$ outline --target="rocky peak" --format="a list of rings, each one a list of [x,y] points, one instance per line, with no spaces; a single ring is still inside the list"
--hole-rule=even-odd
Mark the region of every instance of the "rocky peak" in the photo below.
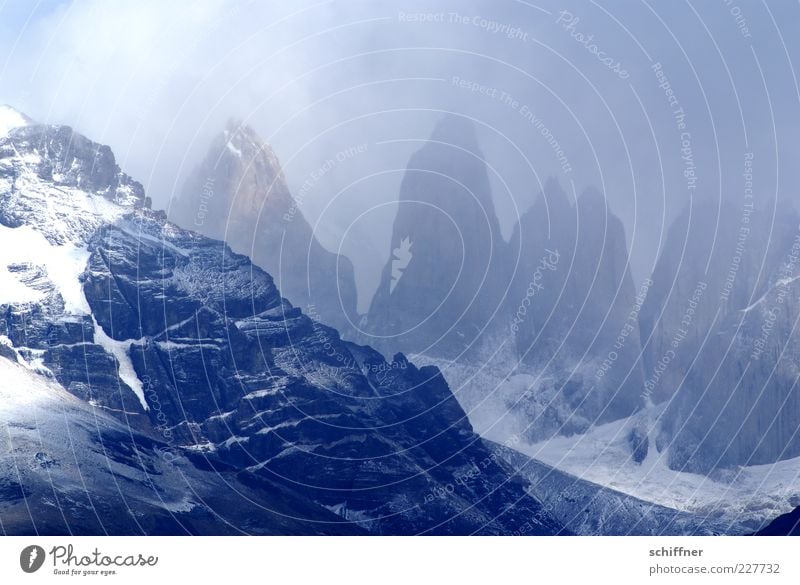
[[[594,212],[598,213],[603,217],[609,213],[606,197],[601,191],[593,187],[590,187],[583,191],[578,199],[578,207],[589,212]]]
[[[117,164],[113,153],[108,146],[95,143],[66,126],[30,125],[16,128],[0,146],[0,157],[22,157],[23,164],[36,172],[41,179],[58,187],[73,188],[101,196],[119,205],[137,207],[147,206],[142,185],[123,173]]]
[[[542,190],[535,198],[532,206],[523,213],[515,225],[510,242],[510,248],[514,254],[518,253],[525,254],[530,253],[527,248],[520,250],[523,241],[528,242],[534,239],[543,241],[548,240],[562,240],[565,232],[573,233],[575,224],[575,214],[570,198],[556,178],[551,177],[546,180]]]
[[[293,202],[278,158],[271,146],[263,142],[253,128],[231,119],[222,135],[225,142],[225,157],[239,168],[239,180],[244,184],[236,192],[241,200],[237,202],[236,209],[243,213],[250,212],[259,213],[263,204],[273,207],[291,206]],[[248,180],[254,181],[258,188],[246,189]]]
[[[637,322],[638,302],[628,265],[628,255],[623,224],[608,208],[604,194],[594,189],[584,191],[573,206],[556,180],[548,180],[534,204],[520,219],[510,243],[511,250],[522,255],[508,296],[508,311],[519,357],[527,371],[536,373],[543,382],[522,409],[536,424],[530,425],[529,438],[536,440],[558,433],[583,432],[593,424],[629,416],[640,404],[641,367],[638,362],[640,347]]]
[[[172,215],[181,223],[189,226],[186,216],[193,215],[194,229],[213,237],[230,239],[240,236],[244,239],[253,235],[254,221],[260,220],[269,222],[282,215],[294,205],[279,161],[272,148],[263,142],[253,128],[231,118],[224,130],[214,138],[204,160],[187,183]]]
[[[82,245],[100,221],[119,216],[136,208],[150,207],[150,203],[141,184],[131,178],[120,169],[110,148],[92,141],[66,126],[42,125],[33,122],[27,117],[5,107],[5,119],[16,118],[15,124],[22,120],[25,124],[16,126],[0,137],[0,187],[3,199],[0,208],[0,224],[13,228],[26,224],[33,226],[51,243],[60,244],[69,241]]]
[[[464,117],[448,115],[436,125],[429,140],[411,157],[401,185],[398,211],[394,223],[389,258],[368,315],[367,327],[371,343],[377,343],[387,354],[397,350],[453,356],[470,349],[499,306],[506,283],[506,244],[501,237],[487,172],[472,123]]]
[[[327,250],[320,244],[289,189],[279,161],[272,148],[264,143],[253,128],[233,119],[213,141],[204,159],[187,180],[181,195],[170,212],[171,219],[182,226],[216,239],[224,240],[234,251],[250,256],[256,264],[274,276],[284,295],[294,303],[314,313],[316,317],[346,332],[350,322],[357,322],[355,281],[352,265],[348,259]]]
[[[0,300],[0,379],[11,378],[0,394],[0,404],[36,392],[44,398],[34,417],[20,407],[0,414],[13,423],[14,443],[29,435],[24,449],[12,455],[27,472],[0,465],[0,495],[6,508],[10,484],[16,501],[34,502],[37,520],[49,512],[53,496],[64,504],[58,510],[67,526],[83,531],[88,506],[70,492],[86,493],[84,479],[93,484],[105,510],[111,504],[121,521],[128,518],[107,491],[109,462],[124,481],[114,483],[132,518],[143,521],[138,528],[116,525],[124,533],[181,529],[160,521],[183,518],[191,532],[369,532],[377,534],[454,533],[558,533],[562,528],[527,491],[528,487],[478,439],[438,369],[415,366],[400,354],[390,362],[372,349],[343,341],[336,332],[282,298],[276,279],[217,240],[170,224],[163,213],[114,205],[106,196],[114,186],[112,152],[66,130],[29,127],[15,129],[0,148],[23,147],[24,153],[0,158],[0,218],[15,217],[16,227],[0,226],[0,253],[35,241],[44,256],[64,247],[73,259],[67,270],[53,263],[41,270],[30,262],[0,265],[19,284],[43,294]],[[289,265],[326,277],[331,256],[313,256],[314,266],[301,263],[311,242],[288,241]],[[58,298],[68,289],[77,289],[85,305],[73,313]],[[65,243],[43,242],[30,235],[55,224]],[[275,232],[254,231],[265,254],[273,250]],[[60,442],[33,437],[44,429],[47,438],[71,436],[75,441],[67,451]],[[336,280],[329,280],[321,299],[336,298]],[[61,159],[71,161],[67,168],[42,172]],[[206,483],[225,473],[235,482]],[[222,146],[244,147],[247,143],[229,138]],[[293,519],[290,527],[263,509]],[[3,523],[18,532],[24,523]],[[100,158],[101,170],[85,163]],[[49,474],[63,460],[63,473]],[[159,457],[182,467],[179,473]],[[68,397],[74,409],[63,408]]]

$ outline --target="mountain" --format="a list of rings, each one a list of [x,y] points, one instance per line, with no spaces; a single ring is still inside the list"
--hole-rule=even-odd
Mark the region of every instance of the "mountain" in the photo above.
[[[226,129],[214,139],[203,161],[187,179],[181,194],[169,212],[170,219],[180,225],[215,239],[224,240],[234,251],[250,256],[256,264],[274,276],[283,294],[296,305],[304,308],[318,319],[336,327],[341,331],[350,331],[351,324],[358,321],[356,309],[356,287],[352,263],[345,257],[328,251],[319,242],[296,200],[292,197],[278,159],[273,150],[263,142],[252,128],[231,120]]]
[[[555,179],[548,181],[530,209],[521,216],[509,241],[507,265],[515,265],[504,305],[478,344],[480,359],[447,360],[424,356],[424,360],[441,368],[476,428],[484,436],[521,436],[530,444],[553,436],[585,433],[591,426],[631,416],[642,404],[641,348],[637,318],[646,289],[636,289],[630,274],[624,228],[620,220],[608,209],[603,195],[589,189],[573,204]]]
[[[781,267],[771,275],[766,289],[750,305],[723,317],[708,333],[708,338],[697,351],[697,360],[687,372],[684,382],[670,401],[662,425],[661,442],[669,445],[671,465],[676,468],[705,473],[717,468],[767,464],[800,456],[797,415],[800,410],[800,392],[796,383],[799,364],[800,338],[795,328],[800,316],[800,239],[787,252]]]
[[[795,431],[800,398],[794,384],[798,343],[793,325],[800,316],[800,291],[794,281],[798,274],[797,214],[788,204],[747,204],[738,210],[732,203],[701,201],[690,206],[672,226],[652,279],[654,284],[641,310],[641,336],[646,340],[645,355],[646,371],[645,392],[654,403],[666,403],[664,413],[656,423],[656,445],[659,450],[669,449],[670,467],[709,474],[713,469],[772,463],[800,455],[800,443]]]
[[[0,136],[6,136],[12,129],[23,127],[31,124],[32,120],[22,113],[7,105],[0,105]]]
[[[399,353],[387,362],[378,351],[341,340],[338,331],[311,318],[282,297],[271,276],[220,241],[178,227],[150,208],[141,185],[120,171],[110,150],[63,126],[29,125],[11,129],[0,140],[0,359],[3,371],[3,423],[18,440],[13,452],[14,467],[4,464],[0,478],[0,507],[14,511],[15,521],[2,526],[11,533],[100,533],[107,524],[114,533],[233,533],[509,534],[522,529],[534,534],[554,534],[565,530],[528,491],[529,483],[490,451],[476,435],[438,369],[416,366]],[[25,519],[20,499],[39,503]],[[47,505],[63,501],[59,519]],[[48,432],[40,447],[33,442],[39,430]],[[31,410],[25,401],[35,394],[39,410]],[[103,511],[89,513],[95,495]],[[52,469],[59,469],[55,486],[47,478]],[[126,513],[118,501],[132,501]]]
[[[462,118],[448,115],[438,124],[429,140],[412,156],[402,182],[389,259],[366,320],[367,338],[385,353],[400,350],[457,373],[480,362],[482,379],[487,372],[498,371],[495,390],[469,376],[456,394],[474,421],[485,417],[486,412],[513,411],[511,416],[525,421],[526,433],[531,441],[560,433],[584,432],[591,425],[630,416],[641,405],[642,381],[638,313],[644,295],[635,289],[629,268],[626,238],[622,222],[608,209],[603,194],[589,189],[573,205],[556,181],[550,180],[531,208],[520,217],[508,244],[501,239],[486,168],[472,123]],[[502,379],[525,377],[524,397],[510,389],[497,391]]]
[[[688,206],[670,227],[652,276],[653,283],[640,312],[640,332],[645,347],[644,354],[647,392],[656,404],[671,397],[680,386],[683,376],[710,331],[729,315],[745,308],[764,293],[771,275],[779,268],[785,254],[791,247],[798,221],[797,214],[791,207],[784,204],[773,210],[769,206],[747,203],[739,209],[729,201],[718,202],[708,199],[698,199]]]
[[[521,217],[513,232],[509,247],[520,252],[521,261],[514,275],[508,299],[508,312],[511,316],[510,328],[523,369],[537,380],[529,401],[516,404],[531,421],[529,435],[534,440],[555,433],[583,432],[590,426],[629,416],[640,406],[642,375],[639,361],[640,345],[637,316],[641,301],[631,278],[623,223],[609,210],[602,193],[587,189],[573,205],[556,180],[550,180],[531,208]]]
[[[234,471],[205,469],[197,457],[131,429],[95,406],[72,395],[33,364],[25,360],[0,337],[0,414],[5,438],[0,466],[0,506],[3,535],[135,534],[343,534],[360,534],[364,531],[299,494],[273,482],[269,489],[256,489],[241,480]],[[296,520],[298,513],[315,520],[316,524]]]
[[[501,236],[484,159],[472,123],[463,117],[448,114],[436,126],[430,138],[410,159],[400,189],[397,214],[393,226],[389,257],[363,326],[370,342],[386,353],[397,351],[412,352],[445,357],[456,357],[473,349],[477,340],[499,310],[507,284],[506,245]]]

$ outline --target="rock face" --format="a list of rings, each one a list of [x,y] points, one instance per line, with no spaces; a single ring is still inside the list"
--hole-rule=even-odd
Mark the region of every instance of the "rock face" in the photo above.
[[[687,372],[686,379],[673,397],[666,415],[662,440],[670,444],[670,463],[674,468],[705,472],[720,467],[766,464],[800,455],[797,414],[800,410],[800,393],[796,385],[800,339],[796,330],[800,307],[800,239],[787,252],[785,262],[771,278],[767,290],[750,305],[728,315],[712,328],[709,336],[697,352],[697,360]]]
[[[471,121],[452,115],[445,118],[438,124],[428,142],[411,157],[400,190],[398,211],[393,227],[390,258],[383,271],[381,282],[369,310],[365,327],[371,343],[386,352],[409,351],[445,357],[456,357],[470,350],[500,308],[508,280],[506,267],[506,245],[501,236],[486,169]]]
[[[209,469],[195,453],[181,451],[162,441],[134,431],[98,408],[66,392],[60,384],[37,373],[12,347],[9,354],[0,350],[0,420],[6,440],[0,462],[0,501],[4,535],[198,534],[358,534],[366,532],[276,481],[266,489],[252,487],[230,469]],[[299,512],[316,523],[295,520]]]
[[[523,484],[511,483],[494,495],[508,473],[481,445],[440,374],[433,368],[418,369],[399,353],[391,363],[369,348],[342,342],[335,330],[315,322],[281,297],[269,276],[217,242],[174,228],[142,213],[130,224],[122,222],[101,228],[90,245],[91,254],[84,289],[98,323],[115,341],[130,345],[130,357],[153,413],[165,419],[160,431],[180,445],[200,450],[209,458],[248,472],[256,481],[280,479],[357,524],[377,533],[455,532],[505,532],[523,517],[534,518],[542,533],[551,530],[554,522],[539,512],[538,503],[526,499]],[[458,501],[481,502],[467,516],[458,511],[461,505],[445,493],[452,477],[475,476],[457,495]],[[522,497],[512,516],[495,518],[498,502]]]
[[[322,247],[289,190],[279,162],[273,150],[261,140],[252,128],[232,121],[224,132],[214,140],[204,160],[187,181],[181,195],[170,211],[170,219],[184,227],[227,242],[233,250],[251,257],[255,264],[272,274],[284,295],[295,304],[342,331],[350,331],[350,323],[357,323],[355,279],[351,262],[346,257],[332,253]]]
[[[794,281],[800,268],[800,246],[797,214],[784,204],[775,211],[755,206],[744,212],[728,204],[721,207],[707,201],[686,212],[673,226],[653,277],[653,288],[642,310],[642,337],[648,340],[646,351],[648,366],[644,389],[654,403],[667,401],[657,440],[659,450],[669,448],[669,461],[672,468],[707,473],[717,468],[768,463],[800,455],[797,433],[798,394],[794,384],[797,368],[797,340],[793,326],[799,315],[799,291]]]
[[[514,275],[507,304],[508,326],[524,369],[538,380],[527,398],[516,406],[531,422],[529,434],[531,439],[539,439],[552,434],[582,432],[590,425],[630,416],[640,405],[642,375],[639,361],[640,345],[637,317],[642,298],[636,291],[630,274],[624,229],[620,220],[609,211],[601,193],[587,190],[573,206],[556,181],[549,181],[531,209],[522,216],[513,233],[509,249],[521,251],[521,261]]]
[[[128,413],[131,426],[138,428],[143,422],[143,406],[127,383],[117,375],[117,362],[95,338],[96,329],[78,280],[85,267],[87,257],[86,244],[100,226],[136,209],[143,209],[149,205],[142,186],[120,171],[109,148],[92,142],[64,126],[32,125],[13,129],[6,137],[0,138],[0,237],[5,264],[0,273],[0,335],[7,336],[25,359],[41,365],[75,395],[94,401],[100,391],[108,407]]]
[[[119,516],[116,533],[253,533],[508,534],[525,527],[532,534],[553,534],[563,529],[527,491],[528,484],[479,440],[437,368],[417,368],[399,353],[389,362],[371,348],[342,341],[337,331],[312,319],[281,296],[271,276],[221,242],[174,226],[163,214],[147,209],[141,192],[104,157],[114,172],[61,174],[39,171],[57,164],[69,143],[83,144],[86,157],[105,150],[65,129],[34,126],[12,130],[0,143],[0,235],[3,251],[22,241],[36,243],[21,256],[3,256],[0,308],[0,362],[11,372],[21,368],[46,401],[70,399],[65,425],[89,426],[87,416],[98,433],[76,433],[78,451],[95,452],[103,446],[125,462],[111,474],[140,478],[117,487],[123,497],[129,489],[138,503],[132,512],[154,516],[153,522],[136,525]],[[83,469],[99,482],[106,481],[94,459],[70,461],[62,492],[75,503],[62,509],[76,532],[95,533],[98,523],[80,515],[86,495],[79,497],[73,482]],[[19,493],[46,500],[39,476],[16,477],[6,468],[0,480],[0,505],[19,506]],[[46,466],[66,456],[52,442],[40,455],[25,446],[15,456]],[[14,404],[2,414],[7,425],[28,424]],[[64,137],[59,149],[43,150],[41,136]],[[195,507],[194,482],[201,482],[210,499]],[[44,530],[59,534],[65,528],[36,508],[46,519]],[[114,499],[109,496],[101,524],[114,518]],[[161,460],[165,452],[180,463],[168,469]],[[152,498],[154,493],[168,495],[167,502]],[[32,530],[20,519],[19,532]],[[80,169],[83,158],[67,166]],[[248,513],[262,505],[268,512]],[[293,520],[274,520],[284,513]],[[141,486],[142,471],[150,482]]]
[[[90,141],[66,126],[30,125],[13,129],[7,137],[0,136],[0,187],[2,195],[0,202],[0,224],[13,228],[23,225],[29,217],[34,215],[43,219],[36,228],[52,243],[79,242],[90,232],[104,213],[114,213],[115,209],[109,203],[124,207],[150,207],[150,200],[145,197],[143,187],[121,171],[110,148]],[[67,194],[75,190],[100,197],[89,201],[90,208],[81,208],[85,198],[66,199],[57,205],[50,205],[49,194],[56,191]]]
[[[772,274],[778,269],[787,250],[791,247],[798,220],[795,211],[782,205],[773,218],[771,209],[737,208],[731,203],[701,200],[686,209],[671,227],[652,276],[653,283],[640,314],[641,337],[644,343],[646,390],[656,404],[671,397],[680,387],[683,376],[702,345],[708,331],[713,329],[728,316],[748,306],[765,291]],[[676,354],[667,368],[662,364],[671,357],[670,349]]]

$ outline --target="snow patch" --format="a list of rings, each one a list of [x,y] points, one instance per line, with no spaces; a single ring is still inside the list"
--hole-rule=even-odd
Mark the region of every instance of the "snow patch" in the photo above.
[[[749,523],[755,527],[761,522],[792,510],[792,503],[800,494],[800,458],[780,461],[773,464],[742,467],[731,471],[728,478],[723,481],[705,475],[671,470],[667,463],[667,451],[658,452],[652,441],[646,459],[640,465],[632,459],[627,436],[639,419],[635,415],[629,419],[620,420],[591,428],[586,434],[567,437],[560,436],[531,445],[517,444],[515,448],[533,458],[578,477],[656,504],[710,518],[720,519],[733,525]]]
[[[108,336],[92,314],[92,318],[94,325],[94,336],[97,343],[116,358],[119,365],[119,376],[133,391],[139,400],[144,410],[149,410],[144,393],[144,387],[135,370],[129,354],[129,349],[132,344],[142,344],[144,339],[119,341]]]
[[[363,528],[369,532],[373,529],[376,518],[366,511],[349,508],[347,501],[342,503],[333,505],[329,505],[321,504],[327,509],[337,515]]]
[[[228,140],[226,144],[227,149],[238,158],[242,159],[243,155],[243,154],[241,150],[240,150],[234,146],[232,140]]]
[[[159,238],[149,234],[145,233],[140,230],[131,229],[124,227],[124,225],[120,223],[117,227],[122,232],[138,240],[140,243],[145,242],[154,245],[155,247],[168,250],[179,256],[188,257],[191,255],[191,251],[174,245],[169,242],[164,238]]]
[[[63,404],[78,404],[80,400],[69,394],[58,384],[33,372],[22,364],[0,357],[0,405],[0,420],[7,421],[19,421],[23,415],[28,415],[44,403],[51,402],[55,399]],[[40,413],[52,417],[64,416],[51,406]]]
[[[90,309],[83,293],[79,279],[88,262],[89,254],[85,247],[77,247],[70,243],[59,245],[52,244],[38,231],[27,225],[16,228],[10,228],[0,224],[0,303],[20,303],[41,301],[45,293],[25,285],[7,268],[12,264],[27,264],[44,267],[48,278],[64,300],[66,313],[81,315],[90,314]]]
[[[187,496],[178,501],[173,503],[163,502],[154,502],[155,505],[162,505],[167,510],[173,513],[188,513],[197,507],[196,503]]]
[[[198,340],[191,343],[185,343],[168,340],[166,341],[157,341],[156,343],[159,348],[165,351],[170,351],[184,349],[219,349],[219,346],[215,343],[203,343]]]

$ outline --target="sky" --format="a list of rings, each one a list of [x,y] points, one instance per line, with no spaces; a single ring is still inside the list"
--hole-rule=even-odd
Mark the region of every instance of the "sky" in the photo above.
[[[227,119],[238,118],[252,126],[277,152],[295,194],[309,177],[322,175],[304,194],[300,207],[327,248],[347,254],[356,266],[361,310],[367,306],[391,249],[389,239],[400,181],[409,158],[447,111],[473,118],[488,167],[495,205],[505,239],[549,177],[556,177],[571,194],[596,186],[625,225],[635,281],[648,277],[674,215],[697,198],[726,199],[741,206],[745,187],[744,162],[752,153],[753,187],[759,201],[798,200],[800,169],[797,164],[800,96],[795,65],[800,63],[800,4],[749,0],[670,1],[430,0],[425,1],[349,0],[283,2],[142,0],[0,1],[0,100],[42,122],[67,124],[96,141],[111,145],[123,169],[144,184],[156,207],[166,209]]]

